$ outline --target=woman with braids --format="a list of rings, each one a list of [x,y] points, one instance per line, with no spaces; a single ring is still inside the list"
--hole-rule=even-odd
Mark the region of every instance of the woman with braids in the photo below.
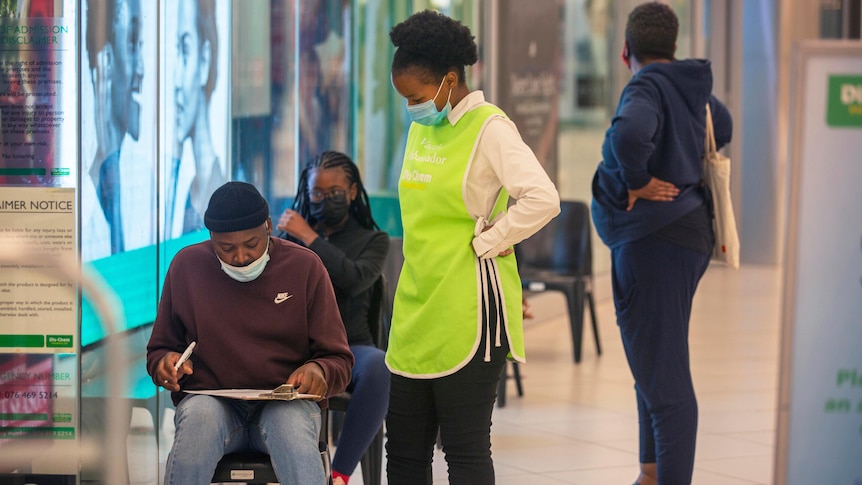
[[[387,419],[387,469],[389,485],[430,484],[433,447],[439,433],[447,463],[450,484],[493,485],[494,472],[490,449],[490,429],[497,384],[507,357],[524,362],[521,285],[512,246],[533,234],[560,212],[558,192],[514,125],[499,108],[486,102],[482,92],[468,89],[464,68],[477,62],[477,47],[469,29],[455,20],[432,11],[422,11],[395,26],[389,34],[396,49],[391,72],[393,86],[405,99],[411,123],[399,185],[399,194],[404,234],[404,263],[397,287],[386,362],[393,375]]]
[[[330,276],[355,363],[347,390],[352,393],[332,465],[333,485],[346,484],[368,446],[380,428],[386,414],[390,382],[389,372],[384,362],[384,352],[375,347],[367,320],[373,285],[381,274],[389,245],[388,235],[380,230],[372,217],[367,194],[361,181],[358,168],[346,154],[326,150],[310,160],[301,173],[293,208],[286,210],[279,220],[277,228],[285,232],[288,238],[311,249],[320,257]]]

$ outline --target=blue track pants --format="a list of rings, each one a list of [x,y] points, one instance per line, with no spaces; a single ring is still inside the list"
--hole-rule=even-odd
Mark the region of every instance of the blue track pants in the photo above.
[[[683,485],[691,483],[694,461],[698,414],[697,404],[690,372],[688,335],[692,301],[699,281],[708,266],[710,255],[678,246],[658,238],[650,236],[612,250],[612,282],[617,319],[628,363],[634,378],[639,415],[641,463],[657,463],[659,485]]]

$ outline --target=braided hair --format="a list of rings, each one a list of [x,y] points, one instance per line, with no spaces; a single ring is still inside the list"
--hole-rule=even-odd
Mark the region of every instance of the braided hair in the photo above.
[[[465,66],[472,65],[478,61],[478,49],[473,35],[468,27],[449,17],[431,10],[427,10],[413,14],[390,30],[390,40],[397,49],[393,57],[391,69],[393,77],[408,71],[426,84],[439,84],[441,79],[451,70],[457,71],[461,84],[465,79]]]
[[[292,208],[313,226],[316,222],[310,213],[309,187],[308,182],[310,172],[317,169],[328,170],[339,168],[343,170],[349,182],[357,185],[357,196],[351,203],[349,210],[350,216],[356,219],[362,227],[371,230],[380,230],[372,216],[369,199],[361,179],[358,167],[346,154],[335,151],[323,151],[306,163],[299,177],[297,192]]]

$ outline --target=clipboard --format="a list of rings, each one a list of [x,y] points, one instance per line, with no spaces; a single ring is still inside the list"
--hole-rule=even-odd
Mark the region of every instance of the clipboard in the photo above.
[[[303,394],[299,393],[294,389],[292,384],[283,384],[272,390],[262,389],[227,389],[205,390],[183,390],[185,393],[207,395],[250,401],[270,401],[274,400],[287,401],[291,401],[297,399],[320,400],[322,396],[311,394]]]

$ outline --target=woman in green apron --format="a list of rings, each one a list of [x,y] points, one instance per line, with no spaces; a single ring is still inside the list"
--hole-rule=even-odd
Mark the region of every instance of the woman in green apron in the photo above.
[[[392,84],[406,100],[411,123],[398,188],[402,215],[404,263],[397,287],[386,363],[393,374],[387,423],[387,471],[389,484],[431,484],[431,465],[434,444],[439,434],[448,465],[450,484],[482,485],[495,483],[490,450],[490,425],[498,381],[507,357],[524,363],[521,286],[512,246],[533,234],[559,212],[559,198],[555,187],[513,123],[499,108],[485,101],[482,91],[470,91],[465,80],[465,67],[478,61],[476,44],[469,28],[452,19],[432,11],[419,12],[393,28],[389,36],[396,48],[392,64]]]

